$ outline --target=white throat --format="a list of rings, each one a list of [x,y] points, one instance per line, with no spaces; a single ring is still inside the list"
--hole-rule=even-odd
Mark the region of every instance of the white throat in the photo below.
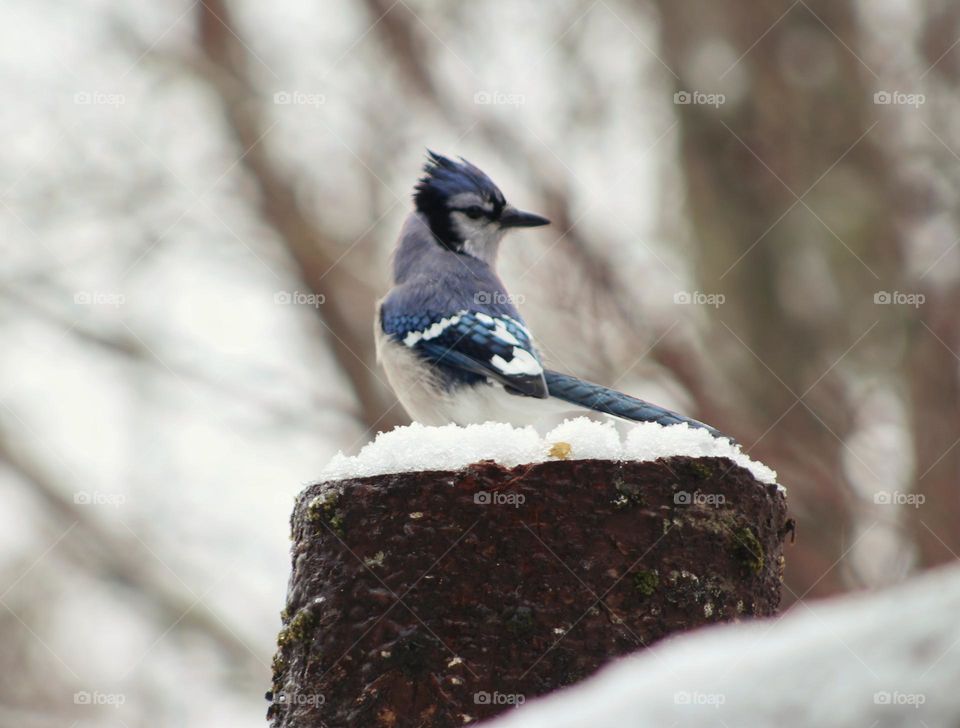
[[[465,241],[463,247],[464,252],[486,263],[491,267],[495,265],[501,241],[505,231],[496,223],[477,224],[471,220],[458,220],[456,224],[461,238]]]

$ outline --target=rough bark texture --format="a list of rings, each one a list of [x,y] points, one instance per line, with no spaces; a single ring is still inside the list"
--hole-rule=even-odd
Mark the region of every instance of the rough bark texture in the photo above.
[[[459,472],[420,472],[377,476],[309,486],[299,497],[292,519],[293,567],[267,715],[275,728],[366,726],[458,726],[502,712],[513,705],[583,679],[613,658],[641,649],[666,636],[705,624],[775,614],[780,600],[783,540],[789,529],[784,494],[725,459],[676,457],[653,462],[559,461],[509,468],[482,462]]]

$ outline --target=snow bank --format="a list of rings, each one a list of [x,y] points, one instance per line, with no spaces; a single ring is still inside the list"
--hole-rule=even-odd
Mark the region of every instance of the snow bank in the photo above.
[[[417,423],[380,434],[356,456],[336,455],[321,473],[320,480],[328,481],[398,472],[429,470],[458,470],[481,460],[492,460],[507,467],[556,459],[588,459],[650,461],[676,455],[695,457],[725,457],[748,470],[759,482],[776,483],[775,471],[751,459],[729,440],[715,438],[706,431],[683,424],[666,427],[655,423],[636,423],[623,440],[613,422],[599,422],[580,417],[565,421],[542,438],[533,427],[516,428],[508,424],[489,422],[481,425],[429,427]]]
[[[621,660],[580,685],[533,702],[486,725],[490,728],[639,728],[725,726],[748,726],[755,728],[888,728],[960,725],[960,599],[960,568],[949,567],[930,572],[890,590],[864,596],[849,596],[809,606],[798,606],[782,618],[735,625],[712,627],[666,641],[653,648]]]

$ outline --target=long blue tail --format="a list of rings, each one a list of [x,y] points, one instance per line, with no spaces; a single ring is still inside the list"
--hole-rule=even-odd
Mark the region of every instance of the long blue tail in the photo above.
[[[715,437],[733,439],[704,423],[606,387],[551,370],[545,370],[544,374],[550,396],[572,404],[606,414],[638,422],[654,422],[664,425],[671,425],[685,423],[692,427],[705,429]]]

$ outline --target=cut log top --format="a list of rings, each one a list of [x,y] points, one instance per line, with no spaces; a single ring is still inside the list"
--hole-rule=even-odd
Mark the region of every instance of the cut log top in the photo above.
[[[499,713],[534,697],[581,680],[615,657],[639,650],[670,634],[712,623],[775,614],[780,598],[783,541],[789,527],[784,491],[727,458],[676,456],[648,462],[589,459],[556,460],[509,467],[486,461],[455,470],[386,473],[328,481],[310,486],[300,495],[292,518],[293,568],[274,668],[269,717],[274,727],[407,726],[461,726]]]

